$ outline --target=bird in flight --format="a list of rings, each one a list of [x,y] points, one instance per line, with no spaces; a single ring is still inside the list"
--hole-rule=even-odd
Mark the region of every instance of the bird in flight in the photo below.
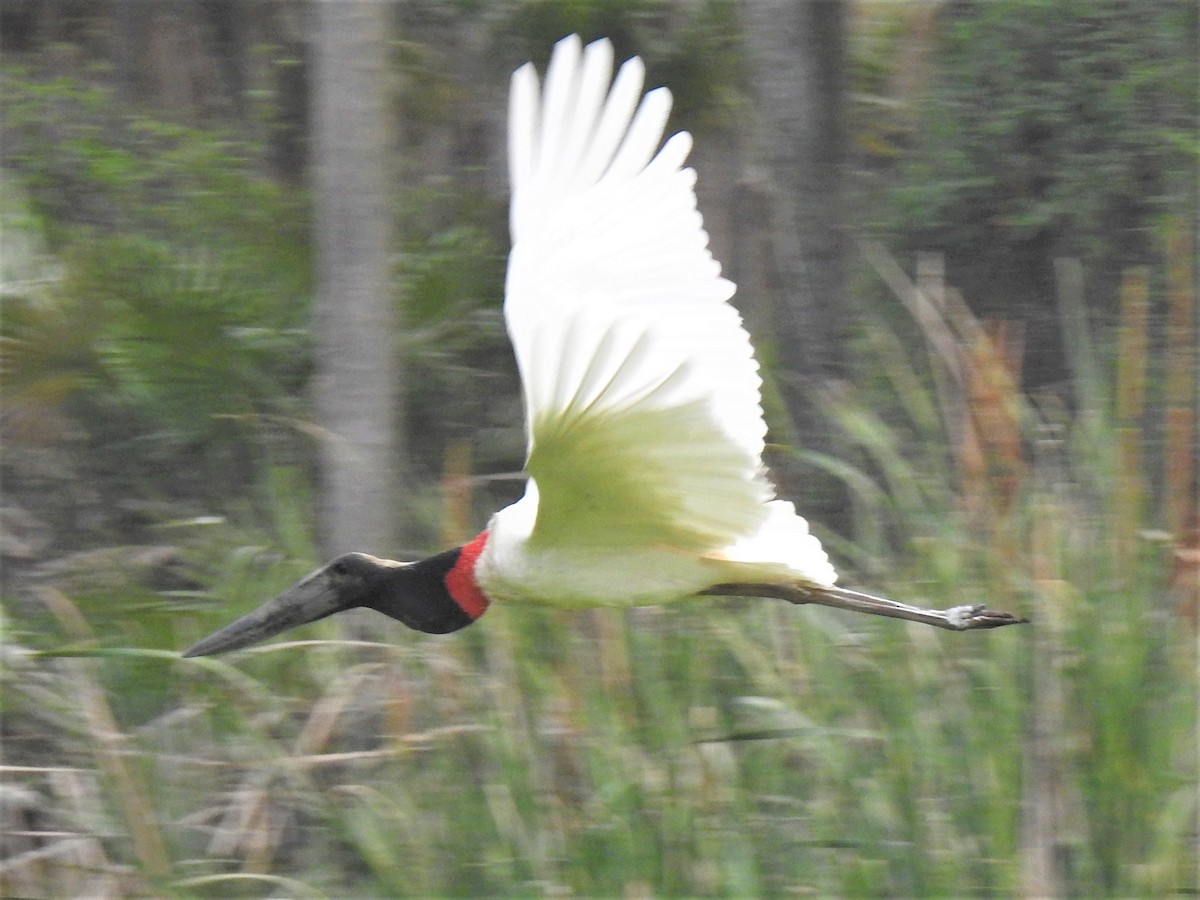
[[[531,63],[512,76],[509,115],[512,247],[507,271],[504,313],[521,375],[526,419],[528,480],[523,498],[493,515],[485,531],[465,545],[413,563],[354,553],[343,554],[267,603],[186,650],[184,656],[210,655],[245,647],[294,627],[352,608],[370,607],[425,633],[448,633],[470,625],[493,603],[543,604],[566,608],[653,605],[711,594],[776,598],[922,622],[953,630],[999,627],[1025,620],[978,605],[925,609],[837,587],[835,568],[791,502],[776,498],[762,461],[766,428],[760,403],[760,377],[748,334],[730,301],[735,289],[712,256],[694,193],[695,172],[684,165],[692,140],[686,131],[662,140],[672,100],[666,87],[643,93],[644,63],[634,56],[612,76],[613,50],[607,39],[585,46],[573,35],[557,43],[542,86]]]

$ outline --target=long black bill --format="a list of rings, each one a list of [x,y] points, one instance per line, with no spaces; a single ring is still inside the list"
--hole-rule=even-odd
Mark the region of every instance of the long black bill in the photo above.
[[[950,630],[960,631],[991,628],[1028,623],[1029,619],[1004,612],[994,611],[983,605],[962,605],[940,610],[920,607],[839,587],[804,586],[787,584],[722,584],[703,591],[707,595],[730,596],[750,596],[782,599],[795,604],[816,604],[856,612],[918,622]]]
[[[327,567],[313,573],[295,585],[224,628],[200,641],[182,653],[183,657],[206,656],[238,649],[260,642],[289,629],[318,620],[348,608],[342,592],[337,590]]]

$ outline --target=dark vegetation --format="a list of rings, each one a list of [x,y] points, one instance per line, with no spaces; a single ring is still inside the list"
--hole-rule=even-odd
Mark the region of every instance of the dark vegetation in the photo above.
[[[892,198],[895,247],[910,251],[934,247],[946,254],[948,276],[981,315],[1024,322],[1027,351],[1026,379],[1039,386],[1071,375],[1057,319],[1055,259],[1080,258],[1088,275],[1088,316],[1110,327],[1116,324],[1120,275],[1129,266],[1155,264],[1161,257],[1161,225],[1168,215],[1191,215],[1197,194],[1195,157],[1197,25],[1196,6],[1159,0],[1138,4],[1109,0],[1064,3],[1017,2],[946,4],[932,42],[938,65],[929,72],[921,123],[912,136],[912,150],[899,165],[900,183]]]

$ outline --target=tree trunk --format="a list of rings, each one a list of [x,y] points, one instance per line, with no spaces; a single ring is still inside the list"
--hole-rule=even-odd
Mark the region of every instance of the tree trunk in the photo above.
[[[377,0],[327,0],[312,5],[315,26],[313,99],[315,227],[317,292],[315,320],[317,348],[316,413],[323,430],[320,505],[320,541],[327,556],[355,549],[385,555],[397,540],[396,484],[401,463],[398,360],[396,350],[396,320],[390,273],[393,226],[388,187],[393,134],[387,61],[391,4]]]
[[[762,161],[766,184],[751,185],[744,207],[759,220],[762,237],[752,244],[746,274],[748,292],[771,304],[770,314],[756,311],[756,318],[771,322],[780,393],[794,433],[779,435],[779,439],[816,450],[830,451],[832,438],[817,401],[824,382],[844,370],[841,342],[846,323],[845,232],[843,217],[842,165],[844,158],[843,106],[845,5],[841,0],[756,0],[741,6],[756,77],[759,157]],[[801,497],[805,509],[828,521],[846,506],[841,487],[799,470],[791,459],[771,461],[782,494]]]
[[[844,149],[842,106],[845,11],[841,0],[764,0],[744,5],[756,75],[762,151],[770,187],[777,273],[784,303],[777,321],[780,361],[795,374],[807,377],[835,371],[840,367],[836,345],[830,343],[839,333],[845,288],[844,264],[845,244],[841,186]]]

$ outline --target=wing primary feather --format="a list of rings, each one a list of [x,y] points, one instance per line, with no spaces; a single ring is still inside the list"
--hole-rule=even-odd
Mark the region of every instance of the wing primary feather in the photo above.
[[[509,167],[513,196],[510,213],[510,230],[514,241],[518,240],[521,224],[528,221],[525,211],[528,205],[526,191],[532,179],[536,163],[534,156],[534,139],[538,129],[538,110],[537,106],[539,83],[536,69],[532,63],[526,63],[515,72],[511,80],[509,108]]]
[[[569,192],[587,188],[587,183],[580,178],[581,160],[594,139],[612,69],[612,46],[608,40],[600,40],[588,45],[585,49],[572,111],[572,126],[568,132],[562,154],[563,163],[572,177],[571,182],[564,186]]]
[[[609,166],[626,133],[630,117],[637,105],[644,78],[644,66],[639,57],[633,57],[621,66],[610,90],[587,153],[580,164],[579,179],[580,184],[593,184]]]
[[[666,87],[660,87],[646,94],[629,126],[626,136],[604,176],[605,180],[628,178],[640,172],[650,173],[646,168],[659,146],[672,104],[672,95]]]
[[[547,342],[543,341],[543,353],[553,354],[543,358],[552,360],[557,358],[558,362],[557,370],[552,373],[549,403],[542,408],[548,410],[560,410],[567,405],[575,387],[574,371],[576,367],[577,351],[573,351],[576,341],[577,322],[573,319],[560,329],[557,347],[547,346]]]
[[[564,412],[573,415],[584,415],[596,402],[601,399],[619,377],[624,366],[628,359],[628,354],[613,367],[613,359],[621,352],[618,346],[619,328],[611,327],[604,330],[599,341],[594,344],[594,351]]]
[[[584,385],[572,401],[570,415],[580,417],[595,413],[597,409],[620,409],[639,405],[677,374],[684,365],[683,361],[661,376],[657,383],[637,380],[635,368],[640,366],[649,354],[655,354],[658,349],[651,335],[644,331],[640,332],[629,347],[619,348],[620,333],[616,326],[608,329],[599,346],[603,348],[603,360],[599,351],[595,358],[596,365],[589,368]],[[601,366],[608,363],[613,350],[621,351],[615,368],[607,375],[602,372]],[[632,393],[627,388],[623,394],[618,390],[622,382],[636,386]]]
[[[678,174],[686,178],[690,178],[689,189],[693,186],[695,179],[694,170],[680,168],[692,149],[693,143],[690,133],[686,131],[682,131],[670,136],[646,168],[647,173],[657,175],[661,169],[671,173],[678,169]]]
[[[574,34],[556,43],[546,76],[540,128],[540,142],[538,152],[539,180],[541,190],[552,190],[563,169],[572,162],[566,157],[564,144],[568,141],[573,129],[578,123],[574,100],[581,51],[579,38]]]

